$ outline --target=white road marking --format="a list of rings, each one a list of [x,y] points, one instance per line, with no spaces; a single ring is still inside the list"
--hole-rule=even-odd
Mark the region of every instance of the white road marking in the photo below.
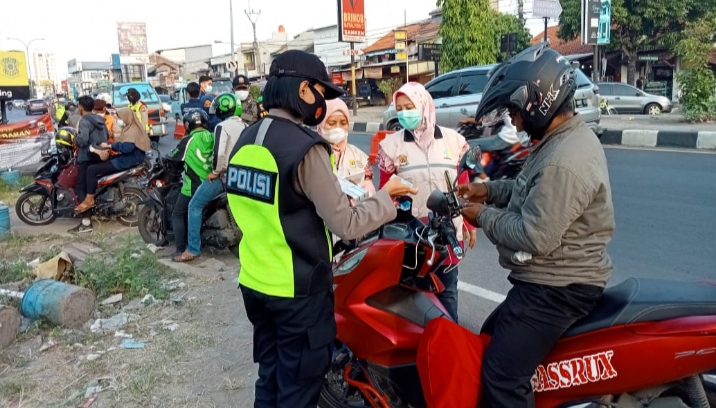
[[[498,303],[502,303],[506,298],[506,296],[465,282],[459,280],[458,285],[458,290],[460,290],[482,298]]]

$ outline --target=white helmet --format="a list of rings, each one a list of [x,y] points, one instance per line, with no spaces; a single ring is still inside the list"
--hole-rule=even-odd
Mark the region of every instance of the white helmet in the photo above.
[[[113,100],[110,94],[108,93],[102,93],[98,95],[96,99],[98,99],[102,100],[106,103],[108,104],[112,104]]]

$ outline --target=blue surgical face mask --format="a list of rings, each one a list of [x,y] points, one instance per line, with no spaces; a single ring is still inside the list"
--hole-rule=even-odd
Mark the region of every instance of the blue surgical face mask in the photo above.
[[[399,122],[404,129],[410,130],[414,130],[418,128],[422,121],[422,114],[416,109],[411,109],[409,110],[403,110],[397,113]]]

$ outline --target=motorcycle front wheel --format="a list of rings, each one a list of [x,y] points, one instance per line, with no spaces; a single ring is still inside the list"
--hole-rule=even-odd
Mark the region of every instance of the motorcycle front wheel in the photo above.
[[[146,205],[140,209],[138,216],[138,228],[141,236],[145,243],[154,245],[158,247],[163,247],[168,243],[168,239],[162,233],[162,216],[161,212],[156,210],[150,206]]]
[[[130,227],[137,226],[139,221],[138,212],[139,212],[139,208],[142,204],[146,196],[143,191],[135,188],[125,188],[121,200],[123,204],[129,208],[128,215],[123,215],[118,218],[118,221],[123,225]]]
[[[26,224],[32,226],[42,226],[51,224],[56,220],[57,216],[54,212],[52,206],[52,202],[48,196],[35,192],[27,192],[19,197],[15,205],[15,211],[19,219]]]

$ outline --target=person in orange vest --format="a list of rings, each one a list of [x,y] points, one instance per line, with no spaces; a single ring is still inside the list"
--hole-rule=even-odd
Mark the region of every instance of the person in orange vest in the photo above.
[[[106,108],[106,101],[99,99],[95,99],[95,102],[93,112],[98,115],[103,117],[108,130],[109,138],[114,138],[115,132],[115,121],[113,116],[109,114]]]

